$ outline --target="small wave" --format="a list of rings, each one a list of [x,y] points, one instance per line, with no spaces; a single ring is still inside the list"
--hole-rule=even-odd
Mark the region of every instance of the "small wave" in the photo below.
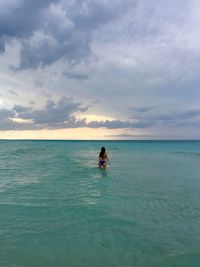
[[[13,208],[13,206],[17,207],[15,206],[28,207],[42,207],[40,208],[46,207],[50,207],[50,206],[49,204],[41,203],[35,204],[37,203],[28,203],[22,202],[24,203],[18,202],[20,203],[14,202],[0,202],[0,206],[12,206]]]
[[[200,156],[200,152],[190,152],[184,151],[175,152],[178,154],[182,154],[185,155],[183,154],[187,155],[191,155]]]

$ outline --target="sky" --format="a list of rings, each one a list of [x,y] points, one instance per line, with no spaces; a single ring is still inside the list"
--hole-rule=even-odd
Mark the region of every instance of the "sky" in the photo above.
[[[167,0],[159,1],[151,0],[0,0],[0,139],[134,139],[200,139],[200,8],[199,1]]]

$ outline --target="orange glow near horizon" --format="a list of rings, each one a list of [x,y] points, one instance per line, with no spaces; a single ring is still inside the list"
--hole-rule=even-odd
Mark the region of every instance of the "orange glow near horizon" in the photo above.
[[[125,132],[120,129],[110,129],[100,128],[96,129],[86,128],[76,128],[74,129],[68,129],[46,130],[36,130],[16,131],[18,130],[12,131],[0,131],[0,139],[36,139],[41,140],[50,139],[63,140],[61,139],[70,140],[85,140],[116,139],[120,139],[115,137],[115,135],[119,135]]]

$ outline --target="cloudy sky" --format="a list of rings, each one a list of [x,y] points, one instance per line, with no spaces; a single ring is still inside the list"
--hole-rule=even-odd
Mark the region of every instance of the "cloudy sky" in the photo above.
[[[198,0],[185,1],[181,0],[166,0],[160,1],[150,0],[5,0],[0,0],[0,138],[99,139],[200,139],[200,6]]]

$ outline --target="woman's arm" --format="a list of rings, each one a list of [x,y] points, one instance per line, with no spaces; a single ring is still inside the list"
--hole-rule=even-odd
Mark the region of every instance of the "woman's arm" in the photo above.
[[[108,164],[110,165],[110,161],[109,160],[108,155],[106,155]]]

